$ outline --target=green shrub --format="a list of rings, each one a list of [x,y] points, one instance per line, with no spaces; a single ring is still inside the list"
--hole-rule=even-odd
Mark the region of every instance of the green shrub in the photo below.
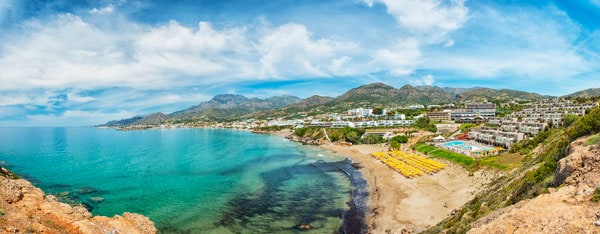
[[[399,135],[397,136],[393,136],[395,137],[391,138],[391,141],[395,141],[399,143],[407,143],[408,141],[408,137],[405,135]]]
[[[375,134],[371,134],[367,135],[361,139],[361,142],[367,144],[376,144],[384,142],[384,141],[383,137]]]
[[[597,187],[594,192],[592,196],[591,201],[597,203],[600,201],[600,187]]]
[[[585,145],[592,145],[600,143],[600,133],[599,135],[595,135],[591,137],[590,137],[585,141]]]
[[[308,129],[306,128],[297,128],[294,130],[294,134],[300,137],[303,137],[306,133]]]
[[[396,141],[392,141],[390,144],[390,146],[392,149],[399,150],[401,146],[401,144]]]

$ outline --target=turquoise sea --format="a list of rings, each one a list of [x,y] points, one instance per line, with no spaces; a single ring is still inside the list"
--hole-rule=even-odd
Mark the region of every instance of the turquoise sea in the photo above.
[[[345,158],[329,154],[325,151],[291,142],[277,136],[255,134],[245,131],[214,129],[179,129],[132,131],[89,128],[0,128],[0,163],[29,180],[49,194],[55,194],[65,201],[82,203],[95,215],[113,216],[127,211],[145,215],[154,221],[160,233],[299,233],[298,224],[308,223],[313,227],[308,233],[363,232],[365,228],[360,224],[367,190],[359,172],[353,169]]]

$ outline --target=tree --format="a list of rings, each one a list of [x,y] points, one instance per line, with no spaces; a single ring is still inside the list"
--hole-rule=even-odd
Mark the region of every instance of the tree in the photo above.
[[[413,125],[415,128],[425,130],[432,132],[436,132],[437,131],[437,127],[432,123],[430,119],[426,117],[423,117],[416,120]]]
[[[386,113],[388,117],[392,117],[392,116],[396,115],[397,112],[393,110],[389,110],[391,111],[387,111],[387,113]]]
[[[375,115],[379,115],[383,114],[383,108],[378,107],[374,107],[372,113]]]
[[[392,138],[391,139],[392,142],[405,143],[409,142],[408,141],[408,137],[405,135],[397,135],[399,136],[395,136]]]

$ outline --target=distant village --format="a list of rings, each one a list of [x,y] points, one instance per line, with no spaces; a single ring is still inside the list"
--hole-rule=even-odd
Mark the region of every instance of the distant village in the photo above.
[[[598,106],[598,102],[577,104],[570,100],[559,98],[526,103],[513,101],[501,104],[499,108],[495,103],[487,102],[473,102],[460,104],[462,108],[457,108],[455,104],[437,105],[413,105],[397,108],[362,108],[350,109],[343,113],[331,113],[294,119],[272,118],[265,120],[250,119],[232,122],[163,124],[159,128],[204,127],[242,129],[255,130],[259,129],[304,128],[382,128],[404,128],[411,127],[419,118],[427,118],[435,124],[436,129],[434,141],[441,142],[449,140],[469,140],[483,144],[508,149],[515,143],[534,136],[548,129],[560,127],[568,116],[583,116],[589,110]],[[508,109],[504,107],[514,107],[515,111],[498,116],[498,108]],[[460,126],[466,124],[471,124],[476,127],[469,129],[467,133],[458,131]],[[131,126],[121,128],[125,130],[152,128],[156,126]],[[388,139],[395,135],[391,132],[381,132],[382,136]],[[466,154],[461,149],[450,146],[444,148]],[[410,110],[410,113],[419,113],[414,115],[403,114],[404,110]]]

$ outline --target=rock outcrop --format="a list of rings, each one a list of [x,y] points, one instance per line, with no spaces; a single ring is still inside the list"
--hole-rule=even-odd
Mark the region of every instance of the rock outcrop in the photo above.
[[[64,203],[58,202],[57,198],[51,195],[45,195],[41,189],[35,187],[29,182],[23,179],[19,179],[7,170],[0,167],[0,233],[130,233],[134,234],[141,233],[156,233],[157,231],[153,222],[146,217],[138,214],[129,213],[125,213],[121,216],[117,215],[111,218],[100,216],[93,217],[89,211],[81,206],[71,206]]]
[[[543,194],[533,199],[523,201],[490,214],[474,223],[469,233],[600,233],[600,204],[590,201],[595,189],[600,186],[600,148],[597,144],[591,145],[585,145],[585,139],[580,139],[570,144],[567,156],[559,161],[554,183],[561,186],[557,189],[551,188],[548,194]]]

